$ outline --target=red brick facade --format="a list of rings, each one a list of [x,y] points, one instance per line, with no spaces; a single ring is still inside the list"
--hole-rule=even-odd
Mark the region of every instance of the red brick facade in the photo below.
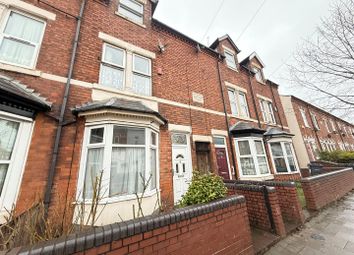
[[[171,134],[183,131],[170,129],[171,125],[190,128],[190,144],[193,169],[199,168],[196,142],[207,142],[209,146],[209,160],[210,170],[218,173],[217,158],[212,140],[213,136],[224,134],[226,145],[230,178],[235,178],[234,170],[240,176],[240,167],[236,159],[235,144],[228,139],[228,128],[241,121],[249,123],[254,127],[265,130],[271,126],[288,131],[287,123],[278,92],[278,86],[265,78],[263,83],[257,81],[250,67],[261,64],[259,59],[252,57],[237,64],[237,70],[229,69],[224,58],[223,45],[234,51],[236,58],[238,50],[227,36],[211,48],[203,46],[157,21],[151,18],[153,3],[147,0],[144,6],[144,26],[138,25],[116,14],[119,1],[112,1],[108,4],[98,0],[88,0],[84,13],[68,102],[65,113],[64,125],[61,137],[52,193],[52,204],[60,206],[71,204],[76,195],[82,155],[86,120],[82,117],[76,118],[71,112],[72,108],[99,98],[120,97],[147,102],[158,106],[158,112],[168,120],[168,125],[161,126],[159,132],[159,187],[161,191],[161,200],[173,204],[172,146]],[[29,74],[25,74],[23,69],[11,71],[6,68],[0,71],[5,75],[19,81],[39,93],[53,103],[52,110],[47,113],[39,113],[35,119],[31,141],[16,204],[17,213],[23,212],[37,200],[44,197],[53,151],[55,133],[58,126],[58,118],[62,103],[72,49],[73,42],[81,1],[61,1],[49,0],[45,2],[26,0],[25,2],[56,15],[54,20],[48,19],[35,70],[40,72]],[[98,36],[102,33],[154,54],[156,58],[152,59],[152,96],[141,96],[97,85],[99,81],[103,45],[106,41]],[[229,100],[227,83],[235,85],[245,91],[249,117],[240,119],[232,114]],[[267,124],[262,115],[262,110],[259,102],[260,98],[265,98],[271,102],[275,120],[274,124]],[[276,172],[266,142],[261,138],[264,142],[271,179]],[[159,51],[158,47],[160,43],[167,46],[164,52]],[[196,94],[203,96],[201,101],[194,98]],[[28,15],[36,16],[35,12]],[[226,109],[224,113],[224,102]]]
[[[311,104],[293,96],[283,96],[282,99],[285,102],[290,102],[286,108],[288,121],[289,123],[289,118],[295,117],[290,126],[291,132],[297,132],[295,139],[297,139],[305,145],[308,156],[308,160],[302,160],[302,162],[316,161],[318,158],[318,153],[321,151],[332,151],[337,150],[354,151],[354,125],[343,120]],[[294,143],[297,151],[301,149],[296,146],[297,142]],[[289,111],[289,105],[293,110]]]

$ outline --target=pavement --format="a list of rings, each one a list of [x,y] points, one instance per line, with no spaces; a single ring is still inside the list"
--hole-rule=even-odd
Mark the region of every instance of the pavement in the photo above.
[[[282,240],[265,253],[268,255],[293,255],[297,254],[304,255],[354,255],[354,191],[353,191],[336,203],[325,209],[309,221],[304,226],[300,231],[296,232]]]

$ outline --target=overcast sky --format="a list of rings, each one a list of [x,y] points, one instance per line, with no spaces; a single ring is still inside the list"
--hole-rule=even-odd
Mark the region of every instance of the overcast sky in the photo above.
[[[292,54],[296,49],[302,39],[313,36],[317,25],[320,23],[321,17],[328,16],[330,6],[335,0],[223,0],[189,0],[160,0],[156,11],[154,17],[159,20],[183,33],[204,44],[209,45],[217,38],[227,33],[232,37],[241,51],[239,55],[239,60],[241,60],[255,50],[266,65],[265,72],[266,78],[273,80],[281,85],[280,90],[281,94],[294,94],[301,97],[306,100],[306,93],[290,86],[282,77],[286,76],[287,66],[283,62],[290,63]],[[208,28],[223,1],[223,4],[220,10],[208,32]],[[260,7],[262,6],[252,23],[248,26],[247,25]],[[203,38],[207,31],[207,36]]]

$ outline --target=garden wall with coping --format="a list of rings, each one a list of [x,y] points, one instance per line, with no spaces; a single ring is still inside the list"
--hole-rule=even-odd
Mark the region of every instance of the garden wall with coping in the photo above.
[[[245,197],[247,205],[247,210],[250,223],[251,226],[268,231],[273,232],[280,236],[285,236],[286,232],[284,223],[275,187],[260,186],[258,185],[242,184],[226,183],[228,190],[229,195],[235,194],[242,195]]]
[[[274,187],[276,191],[282,216],[284,220],[300,224],[304,223],[305,219],[302,208],[298,196],[295,182],[291,182],[269,181],[252,181],[239,180],[235,181],[225,181],[225,183],[229,183],[249,185],[256,185],[261,186]]]
[[[11,251],[17,254],[26,254],[30,255],[41,254],[118,254],[214,254],[240,254],[245,255],[254,253],[250,228],[245,200],[244,196],[232,196],[223,199],[217,200],[207,204],[191,206],[175,210],[166,214],[141,218],[125,222],[118,223],[100,227],[92,228],[85,232],[76,234],[42,243],[32,247],[21,248]]]
[[[335,201],[341,198],[349,192],[354,189],[354,171],[351,167],[346,169],[340,170],[305,178],[301,179],[302,186],[306,200],[307,208],[310,210],[318,210]]]

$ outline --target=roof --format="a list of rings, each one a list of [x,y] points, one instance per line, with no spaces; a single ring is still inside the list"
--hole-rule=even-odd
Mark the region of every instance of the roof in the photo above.
[[[278,128],[269,128],[264,134],[264,136],[275,137],[293,137],[294,135]]]
[[[52,103],[48,102],[46,98],[42,97],[32,89],[31,89],[17,81],[11,78],[4,76],[0,75],[0,98],[2,98],[6,101],[13,102],[20,105],[25,105],[28,107],[33,108],[36,110],[50,111]]]
[[[225,35],[216,39],[210,46],[210,48],[215,49],[216,49],[216,48],[221,41],[225,40],[225,39],[229,41],[234,48],[236,49],[237,53],[240,53],[241,51],[236,45],[232,39],[228,34]]]
[[[241,64],[245,64],[252,60],[254,58],[255,58],[259,61],[263,68],[264,66],[265,68],[265,65],[263,61],[261,59],[256,52],[254,52],[251,54],[239,63]]]
[[[138,101],[133,101],[115,97],[113,97],[108,99],[99,101],[95,101],[84,104],[80,106],[76,106],[76,107],[72,109],[73,114],[78,115],[76,114],[87,112],[99,110],[109,109],[116,110],[120,110],[139,113],[148,114],[155,116],[160,119],[160,120],[166,124],[168,120],[164,118],[159,112],[155,111],[148,107],[143,104],[142,102]]]
[[[230,128],[230,132],[233,134],[262,134],[266,132],[265,130],[258,128],[254,127],[251,123],[241,121],[241,122],[236,123],[233,127]]]
[[[314,108],[320,111],[326,115],[332,116],[332,117],[345,123],[351,126],[354,126],[354,124],[342,119],[343,118],[338,117],[327,111],[306,101],[298,97],[291,95],[280,95],[283,97],[291,97],[289,98],[297,100]]]

